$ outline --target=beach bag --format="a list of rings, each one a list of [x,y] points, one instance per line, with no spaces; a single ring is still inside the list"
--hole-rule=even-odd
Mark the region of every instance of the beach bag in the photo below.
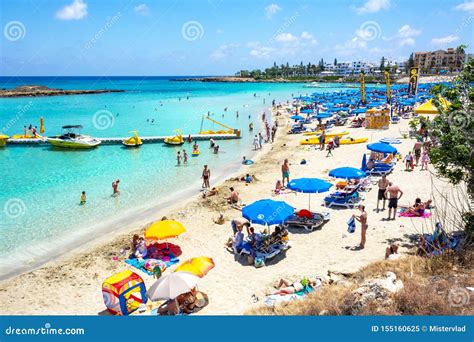
[[[265,266],[265,263],[264,258],[260,257],[255,257],[254,265],[256,268],[260,268]]]
[[[348,233],[354,233],[355,231],[356,226],[355,222],[355,218],[351,216],[351,217],[347,222],[348,227],[347,229]]]

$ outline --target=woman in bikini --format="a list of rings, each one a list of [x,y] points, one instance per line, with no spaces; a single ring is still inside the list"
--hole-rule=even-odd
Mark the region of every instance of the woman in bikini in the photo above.
[[[208,165],[204,165],[204,168],[202,174],[203,184],[203,188],[209,189],[210,187],[209,178],[210,180],[210,175],[211,173],[209,167],[208,169]]]
[[[293,294],[297,292],[303,291],[311,287],[315,287],[316,285],[316,279],[314,278],[308,279],[306,277],[298,281],[294,282],[290,281],[292,280],[286,279],[284,278],[280,279],[278,286],[276,287],[278,291],[277,291],[273,294],[277,295],[280,295]]]

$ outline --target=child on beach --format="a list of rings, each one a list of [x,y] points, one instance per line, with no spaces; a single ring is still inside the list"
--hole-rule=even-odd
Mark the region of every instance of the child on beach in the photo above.
[[[423,151],[421,158],[421,170],[427,170],[428,165],[430,161],[430,160],[427,150]]]
[[[183,150],[183,163],[186,164],[187,164],[188,160],[188,155],[186,151],[187,150]]]
[[[181,155],[179,150],[177,153],[177,164],[178,166],[181,165]]]
[[[258,150],[260,145],[259,144],[259,140],[257,135],[255,135],[253,140],[253,144],[255,152],[257,150]]]
[[[82,191],[80,199],[80,205],[85,205],[86,203],[86,192],[84,191]]]
[[[405,163],[405,171],[412,171],[414,167],[413,164],[413,156],[411,152],[411,150],[405,157],[404,159]]]

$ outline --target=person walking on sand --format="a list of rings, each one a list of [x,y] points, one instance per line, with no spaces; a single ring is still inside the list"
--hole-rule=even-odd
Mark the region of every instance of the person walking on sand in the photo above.
[[[405,157],[404,159],[405,163],[405,171],[412,171],[413,169],[413,156],[411,150]]]
[[[281,169],[282,173],[282,185],[285,186],[285,179],[287,180],[287,184],[289,183],[290,179],[289,180],[290,174],[290,170],[289,166],[288,159],[285,159],[283,164],[282,165]]]
[[[112,184],[113,192],[112,196],[116,196],[120,195],[120,192],[118,188],[119,187],[120,179],[115,180]]]
[[[359,205],[358,209],[359,209],[361,213],[359,216],[355,215],[352,216],[357,220],[357,221],[361,223],[361,240],[359,245],[359,249],[363,249],[365,248],[366,238],[366,234],[368,226],[367,219],[367,213],[365,210],[365,206],[363,205]]]
[[[203,188],[209,189],[210,187],[210,180],[211,172],[209,168],[208,169],[208,165],[204,165],[204,168],[202,174],[203,184]]]
[[[179,150],[177,153],[177,165],[180,166],[181,164],[181,155]]]
[[[253,140],[253,144],[254,148],[255,151],[259,149],[259,140],[257,135],[256,134]]]
[[[388,207],[389,209],[388,214],[388,218],[386,219],[390,220],[391,218],[391,213],[393,208],[393,220],[395,220],[398,204],[398,200],[402,197],[403,193],[399,187],[391,182],[389,182],[387,188],[385,192],[385,197],[389,199]]]
[[[188,160],[188,155],[186,151],[187,150],[183,150],[183,163],[186,164],[187,164]]]
[[[421,154],[421,151],[423,144],[420,140],[416,140],[418,141],[414,144],[413,150],[415,158],[415,166],[418,166]]]
[[[262,149],[263,145],[263,137],[261,133],[258,134],[258,139],[259,149]]]
[[[421,158],[421,170],[427,170],[428,165],[430,161],[430,160],[427,150],[423,151]]]
[[[379,203],[382,199],[382,210],[385,210],[385,200],[386,202],[385,192],[389,184],[389,180],[387,178],[385,174],[384,174],[378,182],[378,190],[377,207],[376,209],[378,213],[379,211]]]

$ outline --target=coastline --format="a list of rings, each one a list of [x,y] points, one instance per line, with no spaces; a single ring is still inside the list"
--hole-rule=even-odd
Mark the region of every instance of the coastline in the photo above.
[[[11,89],[0,89],[0,98],[11,98],[34,97],[63,96],[68,95],[82,95],[93,94],[112,93],[125,92],[124,90],[114,89],[107,89],[85,90],[70,90],[51,88],[45,86],[33,85],[27,85],[25,86],[21,86]]]
[[[325,152],[299,146],[300,136],[287,135],[288,114],[279,118],[279,128],[274,144],[265,144],[263,151],[252,157],[256,163],[250,166],[241,166],[231,175],[225,176],[218,186],[211,180],[211,186],[217,186],[222,190],[218,196],[203,199],[197,194],[156,212],[142,218],[143,225],[131,224],[82,246],[39,268],[0,283],[0,290],[7,298],[0,314],[72,314],[86,315],[105,314],[100,291],[101,283],[106,277],[125,269],[137,271],[126,264],[118,251],[129,246],[132,235],[143,232],[144,224],[165,215],[183,223],[187,229],[187,233],[169,241],[182,247],[181,261],[194,257],[204,255],[212,257],[217,265],[200,283],[200,289],[209,294],[210,304],[201,314],[242,314],[259,305],[251,300],[253,295],[261,298],[275,280],[281,277],[292,277],[310,274],[324,275],[329,271],[351,273],[372,262],[383,259],[385,248],[388,241],[400,241],[401,252],[406,252],[409,241],[406,234],[425,230],[423,221],[397,219],[393,221],[380,220],[387,212],[382,212],[377,220],[373,212],[376,190],[365,194],[370,217],[367,248],[359,253],[348,248],[358,242],[358,234],[347,235],[346,230],[346,218],[355,211],[330,210],[316,205],[325,194],[312,196],[312,206],[323,211],[330,211],[332,218],[321,230],[310,233],[294,233],[289,236],[292,246],[285,255],[278,256],[264,268],[256,269],[224,248],[224,242],[230,235],[229,219],[241,217],[241,212],[224,205],[229,186],[236,186],[246,204],[262,198],[271,198],[271,190],[280,173],[281,159],[290,158],[291,178],[311,175],[328,179],[327,170],[344,162],[355,167],[360,164],[360,152],[365,150],[365,144],[343,146],[335,154],[335,158],[325,158]],[[418,172],[413,174],[402,172],[400,165],[390,178],[401,184],[417,183],[416,189],[406,188],[405,202],[410,202],[414,196],[431,197],[428,173]],[[396,135],[399,130],[408,127],[408,122],[404,121],[399,126],[393,125],[389,131],[367,131],[359,129],[348,129],[353,137],[369,135],[371,141],[387,136]],[[288,194],[275,198],[290,202],[295,207],[303,208],[308,205],[308,196],[298,194]],[[258,181],[248,186],[229,179],[247,173],[256,174]],[[413,141],[408,139],[399,145],[402,154],[412,148]],[[222,212],[227,222],[222,227],[211,222]],[[149,286],[154,282],[153,278],[138,272]],[[303,157],[309,162],[306,166],[298,163]]]

